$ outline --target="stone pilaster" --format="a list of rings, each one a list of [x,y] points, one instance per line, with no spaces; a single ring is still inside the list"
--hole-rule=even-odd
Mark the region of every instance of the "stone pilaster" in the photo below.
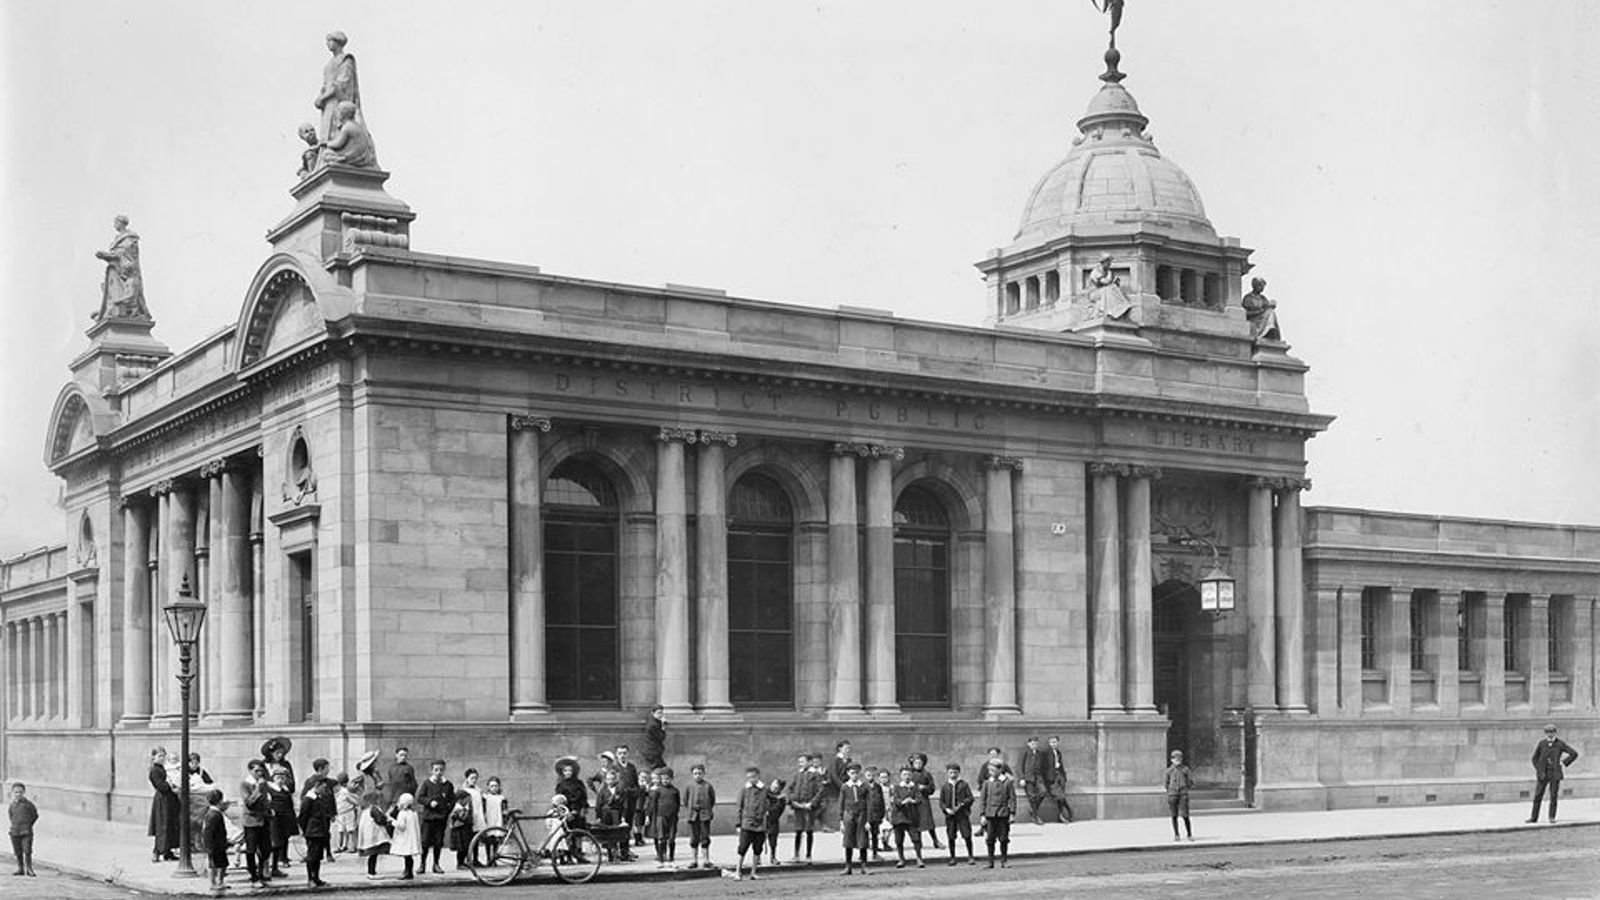
[[[1482,668],[1482,694],[1485,711],[1492,714],[1503,714],[1506,708],[1506,673],[1504,663],[1504,612],[1506,597],[1503,592],[1489,592],[1484,595],[1483,626],[1483,637],[1474,639],[1479,645]]]
[[[162,597],[163,607],[177,599],[186,579],[192,590],[195,582],[196,499],[191,485],[180,482],[174,486],[169,496],[168,540],[164,544],[166,593]],[[176,681],[180,668],[178,647],[168,634],[167,647],[168,702],[162,709],[168,715],[176,716],[184,713]],[[197,701],[198,697],[192,692],[191,700]],[[167,632],[163,621],[162,631]]]
[[[167,557],[168,549],[173,543],[171,532],[171,511],[174,482],[166,478],[149,489],[156,502],[156,526],[150,548],[152,583],[150,588],[152,719],[169,716],[175,707],[169,708],[174,691],[172,672],[173,651],[169,630],[165,625],[163,609],[178,586],[177,575]]]
[[[202,466],[200,472],[204,486],[203,513],[197,522],[196,559],[196,596],[208,606],[208,614],[202,633],[199,673],[201,690],[198,697],[202,715],[212,717],[220,704],[222,668],[222,653],[219,579],[222,549],[218,526],[222,515],[222,473],[226,464],[221,460],[215,460]]]
[[[1093,653],[1091,715],[1120,713],[1124,711],[1122,692],[1124,664],[1122,651],[1123,637],[1123,609],[1118,478],[1128,467],[1096,462],[1088,467],[1092,481],[1093,600]]]
[[[1440,713],[1448,718],[1459,714],[1460,704],[1458,648],[1461,595],[1460,591],[1436,591],[1429,637],[1431,658],[1435,659],[1436,699]]]
[[[1276,620],[1273,518],[1273,480],[1256,478],[1248,483],[1247,526],[1247,592],[1245,599],[1247,622],[1247,701],[1250,707],[1257,709],[1275,709],[1277,705],[1276,690]]]
[[[229,662],[221,668],[215,716],[234,721],[249,721],[254,715],[255,671],[254,658],[260,651],[255,647],[253,606],[258,600],[254,593],[251,549],[249,543],[250,522],[249,475],[243,466],[235,464],[224,468],[220,478],[221,494],[219,507],[215,513],[220,525],[220,540],[215,552],[219,591],[215,603],[217,641],[222,658]]]
[[[46,661],[48,655],[43,617],[35,616],[29,620],[29,628],[31,676],[30,682],[32,718],[36,721],[46,720],[49,716],[48,702],[46,692],[48,671]]]
[[[1380,648],[1387,647],[1387,654],[1380,652],[1380,666],[1383,662],[1382,656],[1387,655],[1389,699],[1390,710],[1397,715],[1409,715],[1412,709],[1410,642],[1410,612],[1412,599],[1410,589],[1380,588],[1380,608],[1387,617],[1387,634],[1380,632],[1378,639]]]
[[[1311,486],[1307,479],[1283,479],[1278,490],[1275,529],[1275,606],[1277,617],[1277,701],[1286,712],[1303,714],[1309,712],[1306,701],[1304,588],[1302,570],[1302,522],[1300,494]]]
[[[1160,469],[1132,466],[1125,483],[1122,523],[1124,531],[1123,570],[1125,625],[1127,649],[1124,694],[1130,712],[1152,714],[1157,712],[1153,697],[1153,596],[1151,550],[1151,480],[1160,477]]]
[[[552,429],[551,419],[527,415],[513,415],[508,419],[510,484],[509,491],[511,614],[511,716],[514,720],[537,718],[548,713],[546,661],[546,608],[543,573],[542,488],[540,436]]]
[[[703,714],[727,714],[733,711],[730,696],[727,495],[725,480],[725,448],[737,445],[737,435],[726,432],[701,432],[699,438],[701,445],[697,452],[697,619],[698,705]]]
[[[1013,476],[1022,471],[1023,461],[1011,457],[993,456],[987,462],[985,521],[985,716],[997,717],[1020,715],[1017,702],[1015,550],[1013,492]]]
[[[124,529],[124,576],[122,580],[122,689],[120,722],[124,725],[148,723],[151,713],[151,627],[149,587],[149,507],[130,500],[123,503]]]
[[[903,448],[873,445],[867,465],[865,546],[866,610],[867,712],[876,715],[893,715],[898,713],[896,670],[896,621],[894,575],[893,489],[892,484],[894,462],[904,457]]]
[[[1339,708],[1339,617],[1338,602],[1339,592],[1337,586],[1317,585],[1312,588],[1310,618],[1315,629],[1314,662],[1312,670],[1312,711],[1321,716],[1334,716]]]
[[[696,439],[695,431],[664,426],[657,434],[656,531],[656,646],[658,701],[669,714],[683,715],[692,712],[690,701],[689,662],[690,650],[688,604],[685,444]]]
[[[1530,712],[1536,715],[1547,714],[1550,708],[1550,676],[1548,653],[1550,598],[1544,594],[1529,595],[1524,656],[1526,663]]]
[[[828,574],[828,636],[831,664],[828,715],[845,717],[863,714],[861,691],[861,629],[859,552],[857,532],[856,464],[858,458],[870,454],[870,447],[863,444],[836,443],[832,446],[829,464],[828,523],[829,533]]]
[[[1361,656],[1361,614],[1362,592],[1359,587],[1342,586],[1339,590],[1340,693],[1341,699],[1340,708],[1342,714],[1348,717],[1360,717],[1363,707],[1363,670]]]
[[[1596,650],[1593,631],[1597,602],[1596,596],[1574,596],[1572,602],[1573,614],[1571,620],[1573,629],[1572,642],[1572,689],[1573,707],[1575,711],[1593,711],[1600,707],[1595,692],[1594,664]]]
[[[57,613],[51,613],[41,617],[43,621],[44,651],[43,717],[48,721],[58,720],[62,715],[59,685],[61,678],[60,625]]]

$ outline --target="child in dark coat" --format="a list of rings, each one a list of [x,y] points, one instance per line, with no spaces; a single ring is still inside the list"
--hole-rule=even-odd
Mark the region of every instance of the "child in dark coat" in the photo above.
[[[713,786],[705,779],[706,770],[704,764],[696,764],[691,767],[692,780],[683,792],[683,804],[691,835],[691,848],[694,858],[688,868],[713,867],[710,855],[710,830],[716,803],[716,793]],[[704,856],[703,864],[701,859],[702,847]]]
[[[743,880],[743,864],[747,853],[754,850],[751,860],[750,879],[758,879],[759,859],[761,848],[765,840],[766,819],[768,804],[767,788],[761,783],[759,767],[746,768],[744,785],[741,790],[737,801],[738,853],[734,876],[735,880]]]
[[[290,837],[299,833],[294,805],[292,774],[281,769],[267,784],[269,809],[271,814],[270,829],[273,853],[270,877],[283,877],[287,874],[282,868],[288,864],[288,845]]]
[[[203,821],[201,836],[201,845],[206,854],[209,867],[209,882],[213,892],[220,892],[226,889],[225,879],[229,861],[229,843],[226,830],[226,822],[223,811],[223,793],[213,788],[206,796],[207,808]]]
[[[675,860],[675,842],[681,803],[681,793],[673,783],[673,770],[664,767],[653,773],[656,784],[647,795],[645,813],[650,824],[651,835],[655,842],[658,867],[669,867]]]
[[[17,862],[17,870],[12,874],[17,875],[34,876],[32,856],[34,826],[38,818],[38,812],[34,803],[26,797],[26,789],[24,784],[17,782],[12,786],[12,800],[9,807],[9,832],[14,856]]]
[[[781,821],[786,803],[786,783],[781,779],[773,779],[768,786],[768,802],[765,833],[771,865],[778,865],[778,843],[781,827]],[[758,847],[756,856],[760,857],[760,851]]]
[[[448,841],[450,849],[455,852],[457,871],[467,868],[468,851],[473,837],[473,802],[471,793],[465,790],[457,790],[455,800],[448,817]]]
[[[891,806],[889,816],[894,832],[896,852],[898,857],[896,868],[904,868],[906,864],[904,849],[905,838],[910,835],[918,868],[925,867],[922,855],[920,804],[926,799],[919,784],[914,780],[912,769],[908,766],[900,769],[900,780],[894,786],[890,794]]]
[[[335,783],[325,776],[318,778],[314,776],[302,798],[298,824],[306,842],[306,866],[308,887],[322,887],[325,883],[320,877],[321,866],[328,854],[333,822],[337,815],[337,805],[334,795]]]

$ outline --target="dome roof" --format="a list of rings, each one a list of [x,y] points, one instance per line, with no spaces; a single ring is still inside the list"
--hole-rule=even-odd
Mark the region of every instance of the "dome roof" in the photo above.
[[[1130,232],[1135,225],[1153,226],[1185,236],[1214,240],[1216,236],[1194,184],[1178,165],[1163,157],[1143,131],[1148,123],[1131,94],[1118,83],[1108,82],[1098,91],[1078,125],[1081,132],[1067,156],[1043,177],[1027,200],[1016,240],[1045,241],[1069,233],[1102,233]]]

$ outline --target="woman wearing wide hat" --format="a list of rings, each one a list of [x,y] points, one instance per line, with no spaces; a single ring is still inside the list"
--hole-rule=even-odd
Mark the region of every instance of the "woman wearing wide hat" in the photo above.
[[[354,766],[356,774],[349,784],[349,790],[358,799],[368,792],[382,790],[382,780],[375,766],[380,756],[380,751],[372,750],[363,754]]]
[[[929,833],[935,849],[942,849],[938,836],[932,809],[931,797],[938,790],[933,776],[927,769],[928,756],[924,753],[919,752],[908,755],[908,764],[912,770],[912,781],[916,783],[922,794],[922,798],[918,806],[918,828]]]
[[[570,814],[575,819],[584,819],[589,806],[587,790],[580,778],[581,771],[578,759],[573,756],[563,756],[556,761],[554,768],[558,780],[554,791],[566,797]]]

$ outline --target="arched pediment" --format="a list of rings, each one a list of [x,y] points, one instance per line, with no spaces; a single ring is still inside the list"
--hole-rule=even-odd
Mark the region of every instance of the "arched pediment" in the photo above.
[[[302,345],[325,333],[327,320],[342,316],[349,308],[349,291],[339,286],[315,261],[297,254],[281,253],[273,255],[258,271],[247,293],[237,328],[233,364],[234,369],[247,368],[285,348]]]
[[[53,408],[46,436],[45,459],[46,465],[52,467],[62,460],[95,444],[99,437],[115,426],[115,416],[105,399],[75,381],[65,386],[59,394]]]

